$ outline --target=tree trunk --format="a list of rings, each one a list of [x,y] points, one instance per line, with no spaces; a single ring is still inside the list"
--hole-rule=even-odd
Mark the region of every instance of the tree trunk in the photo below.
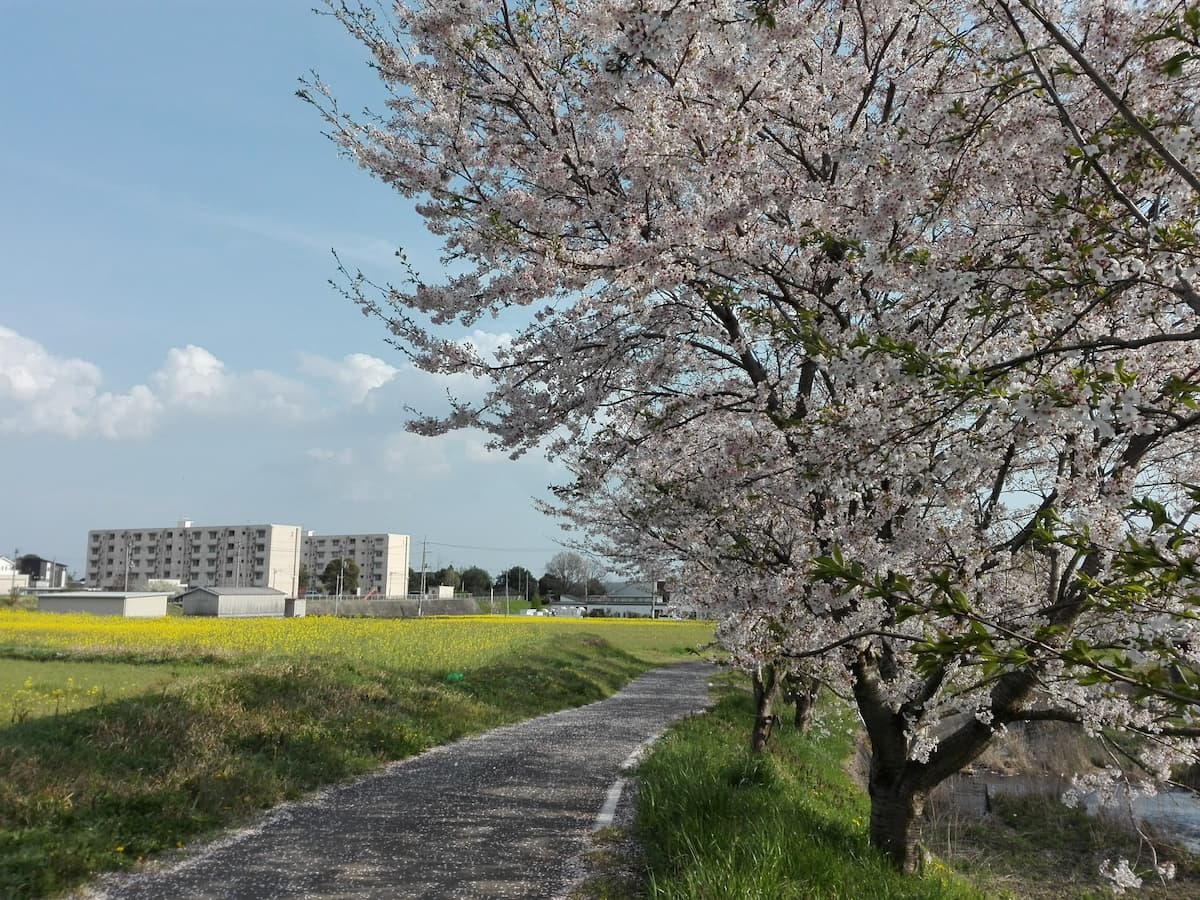
[[[779,687],[778,676],[773,666],[765,665],[757,668],[752,674],[752,682],[755,707],[755,719],[751,737],[751,752],[761,753],[767,744],[776,720],[773,711],[773,703]]]
[[[873,770],[870,787],[871,806],[869,836],[872,845],[881,851],[896,869],[909,874],[920,872],[923,862],[923,851],[920,841],[921,833],[920,822],[927,796],[925,792],[912,790],[902,785],[885,785],[877,783],[876,775]]]
[[[794,704],[794,725],[797,731],[802,733],[806,731],[811,721],[820,684],[816,680],[794,675],[789,675],[785,677],[784,688],[784,699]]]

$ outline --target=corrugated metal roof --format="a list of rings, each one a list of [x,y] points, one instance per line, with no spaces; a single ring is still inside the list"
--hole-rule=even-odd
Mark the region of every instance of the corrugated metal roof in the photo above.
[[[285,596],[285,592],[273,588],[259,587],[201,586],[190,589],[187,593],[202,591],[218,596]]]
[[[609,592],[608,597],[614,599],[632,599],[636,598],[650,600],[656,596],[653,586],[647,583],[634,582],[630,582],[613,589]]]
[[[103,598],[141,598],[145,597],[170,596],[170,591],[132,591],[128,592],[120,591],[55,591],[41,595],[48,598],[90,599]]]

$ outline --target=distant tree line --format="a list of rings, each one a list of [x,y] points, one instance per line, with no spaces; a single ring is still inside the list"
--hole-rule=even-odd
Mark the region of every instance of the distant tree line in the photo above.
[[[515,565],[494,576],[479,566],[471,565],[461,570],[451,565],[424,573],[424,586],[426,590],[439,586],[451,586],[458,592],[481,596],[496,595],[525,600],[538,605],[544,600],[564,594],[577,595],[601,595],[606,593],[605,587],[596,576],[596,568],[581,555],[569,550],[556,554],[548,563],[541,578],[523,566]],[[408,593],[420,593],[422,589],[422,573],[410,567]]]
[[[453,564],[423,573],[410,567],[407,590],[412,595],[441,586],[451,586],[457,592],[480,596],[494,595],[521,599],[539,606],[543,600],[563,595],[592,596],[606,594],[606,588],[596,575],[596,567],[580,554],[564,550],[550,559],[542,576],[538,577],[525,567],[516,564],[494,576],[480,566],[470,565],[460,571]],[[315,575],[302,565],[299,574],[300,591],[319,586],[327,593],[356,593],[360,580],[359,566],[353,560],[337,558],[327,563],[323,570]]]

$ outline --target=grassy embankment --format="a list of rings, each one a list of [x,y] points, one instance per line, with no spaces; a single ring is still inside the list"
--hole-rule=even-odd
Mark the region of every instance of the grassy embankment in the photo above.
[[[705,624],[488,617],[410,620],[121,620],[0,611],[0,897],[17,898],[61,893],[99,871],[124,868],[280,802],[447,741],[511,721],[599,699],[652,665],[683,658],[712,634]]]
[[[752,708],[746,691],[730,689],[709,715],[679,723],[654,749],[638,770],[639,808],[633,837],[614,830],[598,833],[593,852],[594,877],[576,895],[581,900],[626,900],[646,896],[662,900],[789,900],[795,898],[859,900],[975,898],[1104,898],[1112,894],[1097,872],[1101,860],[1126,857],[1148,868],[1147,851],[1128,830],[1064,807],[1053,798],[996,798],[991,816],[955,822],[949,843],[946,820],[928,824],[925,832],[935,856],[921,878],[898,876],[867,843],[868,799],[848,772],[858,727],[846,709],[824,704],[820,722],[804,736],[785,723],[776,730],[766,755],[752,758],[747,748]],[[1200,897],[1200,868],[1174,850],[1164,856],[1181,863],[1177,880],[1164,886],[1147,876],[1141,897]],[[628,857],[631,846],[642,854],[631,867]]]

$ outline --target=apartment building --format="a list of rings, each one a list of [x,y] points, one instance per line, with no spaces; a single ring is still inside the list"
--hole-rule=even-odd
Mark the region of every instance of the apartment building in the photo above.
[[[408,590],[410,536],[393,533],[325,535],[308,532],[303,539],[303,561],[315,583],[330,561],[337,559],[353,560],[359,567],[359,594],[386,597],[404,597]]]
[[[122,588],[155,580],[174,580],[192,586],[247,586],[276,588],[289,596],[297,595],[302,529],[298,526],[273,524],[197,526],[185,519],[172,528],[139,528],[89,531],[86,555],[87,581],[90,586]]]

